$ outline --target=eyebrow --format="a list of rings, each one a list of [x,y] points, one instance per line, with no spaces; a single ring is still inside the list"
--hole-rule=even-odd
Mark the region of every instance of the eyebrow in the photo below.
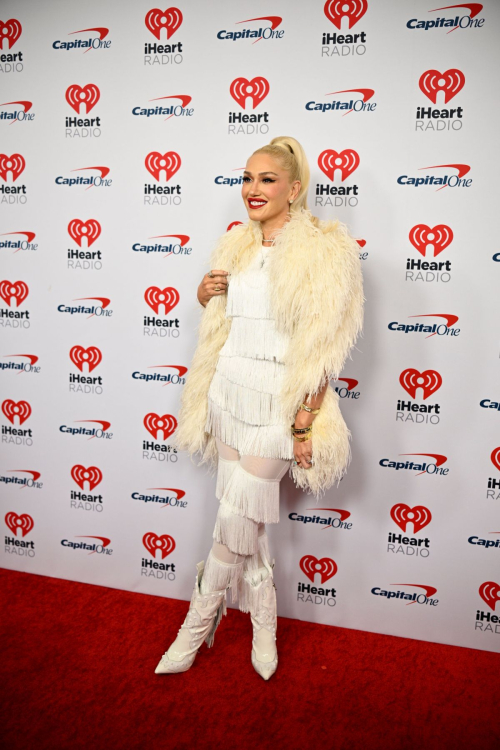
[[[278,176],[277,173],[271,172],[273,171],[269,171],[267,172],[262,172],[258,173],[259,175],[272,174]],[[244,170],[244,174],[245,173],[251,174],[252,173],[247,170]]]

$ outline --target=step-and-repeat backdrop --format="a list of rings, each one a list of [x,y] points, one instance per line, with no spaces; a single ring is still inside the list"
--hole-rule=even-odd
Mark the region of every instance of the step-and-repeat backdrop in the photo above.
[[[498,332],[500,255],[497,243],[498,167],[494,152],[500,112],[494,86],[498,72],[499,2],[442,4],[423,0],[258,0],[236,2],[183,0],[174,7],[155,7],[145,0],[73,3],[18,0],[2,3],[0,27],[0,223],[1,566],[12,569],[185,600],[191,596],[196,562],[207,557],[216,514],[215,477],[171,446],[182,389],[194,349],[202,309],[195,295],[214,245],[230,224],[248,219],[241,197],[242,172],[252,151],[279,135],[292,135],[303,144],[311,164],[310,208],[318,217],[342,219],[359,243],[367,299],[364,331],[335,387],[352,437],[353,457],[345,478],[319,501],[297,490],[288,476],[282,481],[281,522],[269,528],[281,616],[492,651],[500,651],[500,405]]]

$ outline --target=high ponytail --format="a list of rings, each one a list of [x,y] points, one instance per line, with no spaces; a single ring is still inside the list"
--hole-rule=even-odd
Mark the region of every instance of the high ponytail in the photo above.
[[[298,211],[301,209],[309,210],[307,203],[307,195],[310,179],[310,171],[308,161],[306,155],[302,146],[295,138],[287,136],[279,136],[270,140],[270,143],[254,151],[253,154],[264,153],[269,155],[277,161],[283,169],[289,172],[291,182],[298,180],[302,183],[299,194],[290,207],[291,212]]]

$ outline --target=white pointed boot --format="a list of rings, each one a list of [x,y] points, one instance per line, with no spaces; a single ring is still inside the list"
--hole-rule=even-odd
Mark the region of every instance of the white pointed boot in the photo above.
[[[205,639],[209,648],[213,645],[215,631],[223,615],[227,614],[226,601],[226,588],[203,595],[200,590],[200,585],[204,569],[204,561],[197,563],[197,573],[189,610],[184,622],[178,632],[178,638],[171,645],[162,657],[155,670],[156,674],[185,672],[192,666],[198,651]],[[177,643],[178,639],[185,644],[187,639],[189,644],[187,648]]]
[[[251,658],[252,664],[259,675],[268,680],[277,669],[278,659],[276,644],[277,618],[276,589],[273,578],[274,559],[271,566],[264,557],[264,567],[253,573],[247,571],[244,575],[245,584],[250,588],[250,599],[251,603],[250,612],[253,630],[253,636]]]

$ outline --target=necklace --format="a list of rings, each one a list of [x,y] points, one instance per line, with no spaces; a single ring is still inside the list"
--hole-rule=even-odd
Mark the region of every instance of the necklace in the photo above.
[[[265,256],[263,250],[263,246],[261,246],[261,256],[260,267],[261,269],[264,265],[267,258],[267,252]],[[269,246],[268,248],[267,246],[266,250],[270,250]]]

